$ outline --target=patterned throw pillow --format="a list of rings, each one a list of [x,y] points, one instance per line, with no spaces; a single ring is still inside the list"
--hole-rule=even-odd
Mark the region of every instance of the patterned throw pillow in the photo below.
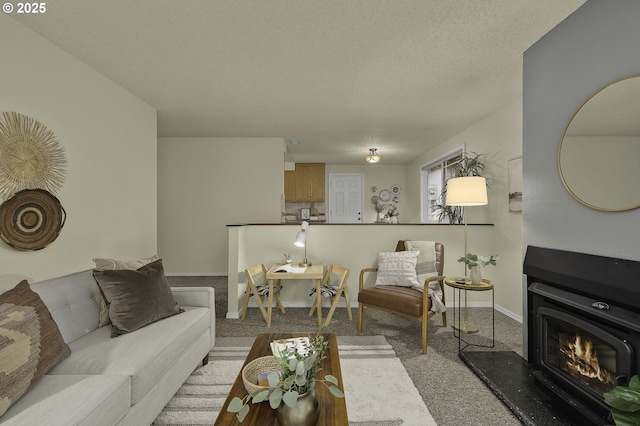
[[[112,325],[111,337],[134,331],[158,320],[180,313],[184,311],[175,300],[164,272],[162,260],[158,259],[136,270],[117,270],[93,271],[93,275],[99,286],[101,291],[109,306],[109,315]]]
[[[105,258],[92,258],[96,266],[95,269],[100,271],[107,270],[122,270],[120,269],[136,270],[143,266],[159,259],[158,255],[154,255],[148,258],[129,260],[121,260]],[[99,327],[111,324],[109,317],[107,304],[103,297],[101,297],[100,314]]]
[[[417,280],[416,269],[417,258],[419,253],[418,251],[403,251],[401,252],[382,252],[378,254],[378,270],[375,285],[388,285],[410,287],[419,285]]]
[[[39,381],[51,368],[70,355],[70,348],[64,341],[58,327],[40,296],[31,289],[27,281],[23,280],[14,288],[0,295],[0,417],[4,414],[9,408],[13,404]]]

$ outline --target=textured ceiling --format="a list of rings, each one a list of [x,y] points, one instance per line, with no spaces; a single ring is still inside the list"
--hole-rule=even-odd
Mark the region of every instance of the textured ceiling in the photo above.
[[[63,0],[47,3],[46,14],[11,16],[158,109],[158,136],[233,137],[271,136],[299,139],[299,145],[288,145],[287,161],[339,164],[362,164],[369,147],[376,147],[384,157],[381,164],[404,164],[487,115],[522,95],[522,53],[587,0],[294,0],[111,0],[107,1]]]

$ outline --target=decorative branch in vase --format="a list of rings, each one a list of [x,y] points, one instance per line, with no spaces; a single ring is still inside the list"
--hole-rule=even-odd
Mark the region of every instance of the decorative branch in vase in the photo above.
[[[459,258],[457,261],[463,263],[469,267],[469,271],[472,284],[480,284],[482,280],[481,268],[485,266],[491,265],[495,266],[499,259],[499,255],[481,256],[472,253],[468,253],[464,256]]]
[[[308,350],[300,351],[296,348],[287,348],[273,355],[282,371],[271,371],[267,377],[268,384],[257,391],[247,395],[242,399],[237,397],[233,398],[226,410],[236,414],[239,422],[243,421],[250,409],[249,402],[256,404],[268,401],[272,409],[276,409],[279,423],[283,424],[279,417],[291,414],[291,410],[295,410],[301,400],[311,398],[312,402],[305,403],[315,405],[315,410],[311,410],[308,414],[315,416],[319,416],[318,402],[315,393],[315,383],[321,383],[327,387],[333,396],[340,398],[344,398],[344,392],[338,388],[338,381],[336,377],[331,375],[325,375],[323,380],[315,377],[321,370],[320,363],[324,359],[329,344],[320,333],[309,338]],[[313,420],[309,424],[316,424]]]

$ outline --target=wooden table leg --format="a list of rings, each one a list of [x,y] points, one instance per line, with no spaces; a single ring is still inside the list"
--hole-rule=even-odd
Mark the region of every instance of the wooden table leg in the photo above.
[[[316,279],[316,300],[318,315],[318,326],[321,327],[322,325],[322,315],[321,284],[321,279]]]
[[[267,328],[270,328],[272,315],[273,290],[274,288],[274,280],[272,279],[270,280],[269,281],[269,288],[268,301]]]

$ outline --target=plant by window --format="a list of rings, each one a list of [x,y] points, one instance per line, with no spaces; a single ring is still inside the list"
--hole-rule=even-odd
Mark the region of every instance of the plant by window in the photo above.
[[[482,176],[485,170],[485,164],[483,158],[483,154],[479,154],[474,152],[465,152],[462,156],[460,161],[452,169],[452,173],[447,179],[447,181],[452,178],[474,176]],[[433,208],[437,213],[438,222],[443,222],[446,218],[452,224],[461,224],[463,221],[463,209],[459,206],[452,206],[446,205],[447,184],[445,183],[440,194],[439,201]]]

